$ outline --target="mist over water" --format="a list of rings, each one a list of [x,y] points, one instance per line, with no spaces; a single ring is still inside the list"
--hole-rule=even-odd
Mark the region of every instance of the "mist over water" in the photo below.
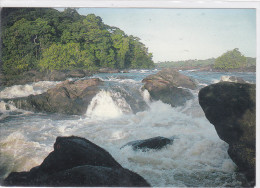
[[[221,140],[218,136],[213,125],[207,120],[198,102],[198,89],[192,92],[195,97],[183,106],[174,108],[159,101],[151,101],[148,91],[142,89],[142,79],[156,71],[141,70],[141,71],[134,70],[129,73],[99,74],[92,76],[102,79],[105,83],[101,90],[92,100],[84,116],[71,116],[52,114],[26,112],[12,107],[6,108],[6,103],[0,100],[0,179],[3,180],[11,171],[27,171],[40,164],[43,160],[53,149],[53,145],[57,136],[67,136],[74,135],[83,137],[106,149],[122,166],[140,174],[153,186],[168,186],[172,187],[183,186],[241,186],[241,176],[236,171],[236,166],[227,154],[228,144]],[[25,86],[14,86],[0,90],[0,98],[23,96],[44,92],[58,83],[52,82],[40,82]],[[172,144],[158,151],[150,150],[146,152],[132,150],[131,146],[121,147],[131,141],[156,137],[161,136],[175,139]],[[182,73],[192,77],[197,81],[200,87],[213,83],[223,75],[230,75],[225,73],[212,73],[192,71],[182,71]],[[255,82],[255,73],[234,73],[248,81]]]

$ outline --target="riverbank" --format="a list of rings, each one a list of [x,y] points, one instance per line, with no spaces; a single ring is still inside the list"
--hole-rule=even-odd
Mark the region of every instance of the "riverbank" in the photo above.
[[[119,73],[121,72],[126,73],[130,71],[126,69],[121,70],[117,69],[103,68],[99,68],[101,69],[91,71],[82,69],[68,70],[62,70],[46,71],[40,72],[42,71],[33,70],[25,72],[19,75],[5,75],[1,73],[0,74],[0,85],[1,87],[6,86],[6,87],[14,85],[22,85],[34,82],[45,81],[63,81],[69,78],[78,78],[89,77],[97,73]]]

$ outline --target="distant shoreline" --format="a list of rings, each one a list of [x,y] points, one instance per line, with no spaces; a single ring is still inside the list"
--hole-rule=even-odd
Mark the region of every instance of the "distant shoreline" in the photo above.
[[[177,67],[173,66],[165,67],[160,67],[156,66],[158,67],[154,67],[158,69],[170,68],[174,68],[180,70],[192,70],[201,71],[218,72],[256,72],[256,66],[252,66],[244,68],[230,69],[217,69],[212,66],[199,67],[197,66],[189,66]]]

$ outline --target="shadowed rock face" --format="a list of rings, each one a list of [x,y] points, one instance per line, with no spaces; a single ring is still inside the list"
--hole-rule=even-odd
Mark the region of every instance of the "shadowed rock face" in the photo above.
[[[256,96],[256,88],[255,84],[248,84],[225,82],[220,82],[222,83],[213,84],[204,88],[200,90],[199,95],[199,102],[208,120],[214,125],[217,132],[220,138],[229,144],[228,152],[231,158],[237,165],[239,169],[245,173],[248,180],[251,181],[251,185],[255,185],[255,152],[256,138],[255,140],[256,132],[256,102],[255,104]]]
[[[150,186],[142,177],[135,173],[122,167],[107,151],[102,148],[83,138],[73,136],[69,137],[58,137],[54,146],[54,151],[47,156],[41,165],[33,168],[28,172],[12,172],[4,181],[4,186],[86,186],[84,187],[93,186],[129,186],[148,187]]]
[[[67,80],[59,84],[55,87],[50,89],[46,92],[42,94],[38,95],[32,95],[25,97],[4,100],[7,101],[12,101],[17,108],[38,112],[50,112],[55,113],[70,114],[81,115],[85,113],[89,104],[94,96],[99,92],[98,86],[103,82],[97,78],[93,78],[93,79],[73,81],[69,81]]]
[[[153,138],[142,140],[138,140],[130,142],[121,147],[122,148],[126,146],[132,146],[133,150],[139,150],[144,151],[152,149],[155,150],[159,150],[166,147],[168,145],[173,143],[173,139],[171,139],[163,137],[158,136]]]
[[[196,85],[194,81],[190,78],[184,75],[180,74],[177,70],[169,68],[168,69],[164,69],[156,74],[155,75],[151,75],[143,79],[144,86],[143,88],[148,90],[152,99],[155,100],[160,100],[165,103],[169,104],[174,107],[177,106],[183,105],[186,101],[192,98],[193,98],[193,96],[189,90],[185,89],[186,88],[191,89],[195,89]]]

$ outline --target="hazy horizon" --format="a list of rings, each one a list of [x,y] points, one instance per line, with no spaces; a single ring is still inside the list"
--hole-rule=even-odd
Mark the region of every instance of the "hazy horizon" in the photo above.
[[[247,57],[256,57],[256,9],[166,9],[134,8],[77,8],[79,14],[84,15],[92,13],[101,17],[104,23],[108,25],[117,27],[121,29],[128,35],[133,35],[139,37],[153,55],[154,62],[163,61],[173,61],[195,59],[202,59],[215,58],[221,55],[227,51],[235,48],[239,48],[240,52]]]

